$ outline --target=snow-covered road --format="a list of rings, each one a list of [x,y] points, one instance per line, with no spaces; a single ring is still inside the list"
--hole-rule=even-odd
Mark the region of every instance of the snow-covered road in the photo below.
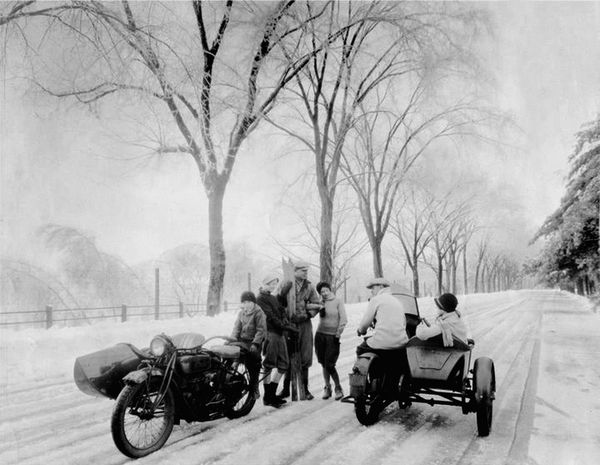
[[[140,464],[338,464],[541,464],[600,464],[600,347],[600,316],[592,312],[585,300],[567,293],[551,291],[521,291],[461,297],[461,308],[468,319],[476,344],[473,356],[490,356],[496,364],[497,388],[492,433],[487,438],[477,438],[475,414],[463,415],[460,408],[417,404],[404,411],[390,405],[376,425],[367,428],[357,423],[352,405],[320,399],[322,383],[318,364],[311,369],[310,386],[316,400],[291,403],[278,410],[266,407],[259,401],[247,418],[177,425],[163,450],[136,462]],[[233,320],[231,313],[212,320],[187,320],[105,325],[83,329],[5,331],[1,334],[2,368],[0,419],[0,464],[122,464],[130,461],[116,450],[110,435],[110,417],[113,401],[89,397],[77,390],[70,376],[74,357],[124,340],[145,346],[152,334],[162,331],[173,334],[201,324],[206,335],[227,334]],[[354,358],[354,347],[360,342],[354,331],[365,304],[349,306],[350,323],[342,339],[342,350],[338,365],[345,387]],[[434,311],[428,300],[421,300],[423,314]]]

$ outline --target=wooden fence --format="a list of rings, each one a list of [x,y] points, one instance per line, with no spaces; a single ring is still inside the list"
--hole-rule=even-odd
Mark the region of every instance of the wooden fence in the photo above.
[[[124,305],[107,307],[73,308],[54,308],[48,304],[45,309],[2,312],[0,314],[0,326],[19,327],[43,327],[47,329],[57,325],[63,327],[90,324],[97,320],[112,320],[121,322],[137,320],[153,320],[175,318],[182,318],[186,316],[206,315],[206,304],[187,304],[180,302],[175,304]],[[228,310],[228,303],[224,301],[224,311]]]

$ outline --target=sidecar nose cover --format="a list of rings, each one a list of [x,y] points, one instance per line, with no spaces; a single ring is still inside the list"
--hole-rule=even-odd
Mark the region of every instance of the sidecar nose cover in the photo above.
[[[130,372],[136,370],[141,361],[144,357],[142,353],[129,344],[121,343],[111,347],[76,358],[74,365],[74,380],[78,388],[86,394],[99,397],[104,396],[115,400],[123,386],[122,378]]]

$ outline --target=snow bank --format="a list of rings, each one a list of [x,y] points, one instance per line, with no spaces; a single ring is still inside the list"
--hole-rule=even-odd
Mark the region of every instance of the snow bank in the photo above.
[[[118,322],[100,322],[89,326],[42,329],[0,329],[0,360],[2,366],[0,376],[0,388],[6,389],[13,385],[41,382],[58,382],[72,379],[73,361],[79,356],[106,348],[121,342],[129,342],[138,347],[147,347],[153,336],[162,332],[172,335],[182,332],[198,332],[208,337],[219,335],[229,335],[237,312],[227,312],[214,317],[198,316],[179,319]],[[459,308],[466,314],[483,303],[491,303],[497,300],[518,299],[518,292],[505,292],[503,293],[459,296]],[[354,331],[366,306],[366,302],[346,305],[349,320],[348,331]],[[420,298],[419,303],[421,315],[427,317],[434,315],[436,311],[432,298]]]

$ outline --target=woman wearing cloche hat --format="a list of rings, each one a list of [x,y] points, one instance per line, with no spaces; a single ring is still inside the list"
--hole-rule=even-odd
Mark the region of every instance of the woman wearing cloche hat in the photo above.
[[[423,340],[441,337],[444,346],[449,347],[453,346],[453,336],[468,344],[470,338],[469,331],[465,321],[457,309],[458,303],[456,296],[450,293],[445,293],[433,299],[439,310],[438,315],[433,323],[429,324],[424,318],[416,329],[416,336]]]

